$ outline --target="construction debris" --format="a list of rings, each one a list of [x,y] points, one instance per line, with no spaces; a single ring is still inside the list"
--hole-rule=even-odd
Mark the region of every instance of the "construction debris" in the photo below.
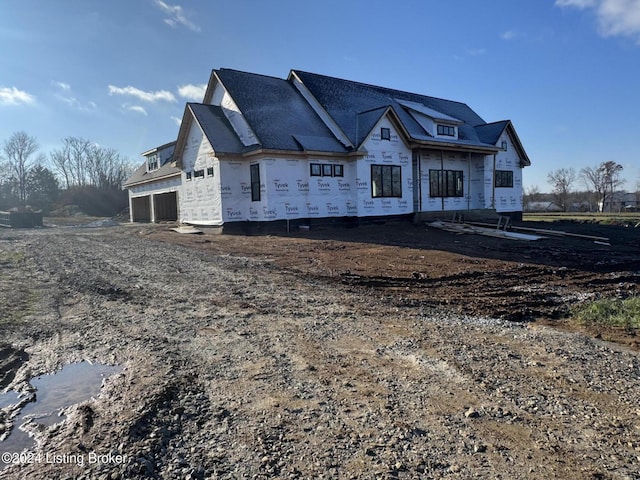
[[[460,234],[476,234],[514,240],[518,240],[533,241],[542,239],[546,237],[538,235],[534,235],[507,231],[496,228],[488,228],[467,223],[454,223],[442,221],[436,221],[428,224],[429,226]]]
[[[183,234],[201,234],[204,232],[203,231],[199,229],[192,226],[186,225],[182,225],[184,226],[174,227],[176,228],[171,228],[172,231]]]

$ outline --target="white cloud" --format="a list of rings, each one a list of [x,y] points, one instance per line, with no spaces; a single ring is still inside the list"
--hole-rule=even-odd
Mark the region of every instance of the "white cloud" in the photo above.
[[[597,2],[594,0],[556,0],[555,5],[562,7],[567,7],[567,6],[580,8],[582,9],[595,6]]]
[[[163,90],[154,92],[146,92],[135,87],[129,86],[123,88],[110,85],[108,87],[109,95],[119,95],[132,96],[140,100],[148,102],[164,101],[171,102],[177,102],[176,97],[171,92]]]
[[[56,81],[52,81],[52,84],[64,92],[60,93],[56,93],[54,97],[63,102],[72,108],[80,111],[87,112],[93,111],[98,107],[95,103],[91,101],[87,103],[83,103],[74,96],[73,97],[71,85],[65,82]]]
[[[516,37],[517,36],[517,32],[513,30],[509,30],[504,32],[499,36],[504,40],[510,40]]]
[[[598,20],[598,28],[601,35],[606,37],[611,36],[624,36],[634,38],[640,45],[640,0],[556,0],[555,5],[559,7],[572,7],[582,9],[594,9]]]
[[[65,103],[69,106],[80,110],[84,110],[86,108],[81,106],[80,102],[74,97],[70,96],[56,95],[56,98]]]
[[[200,27],[187,19],[182,7],[179,5],[169,5],[161,0],[154,0],[155,5],[161,9],[168,17],[163,21],[172,27],[176,27],[178,25],[182,25],[193,31],[198,32],[202,31]]]
[[[71,86],[67,83],[64,82],[54,81],[53,84],[61,89],[66,91],[70,91],[71,90]]]
[[[188,99],[193,100],[202,101],[206,92],[207,84],[195,85],[188,84],[178,87],[178,92],[180,96]]]
[[[15,87],[0,87],[0,105],[9,105],[30,104],[34,104],[36,101],[36,97],[24,91],[20,90]]]
[[[174,116],[169,117],[175,122],[177,126],[180,126],[182,122],[182,119]]]
[[[141,106],[135,105],[123,104],[122,107],[125,110],[134,112],[142,114],[145,116],[148,116],[147,111]]]

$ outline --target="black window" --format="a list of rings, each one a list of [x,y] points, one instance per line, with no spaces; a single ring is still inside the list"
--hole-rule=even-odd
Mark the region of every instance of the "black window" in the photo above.
[[[430,197],[462,197],[464,194],[464,190],[463,171],[445,170],[430,170],[429,173],[430,193]]]
[[[261,197],[260,196],[260,175],[259,164],[250,165],[251,194],[251,201],[260,201]]]
[[[495,187],[499,187],[512,188],[513,186],[513,171],[495,170]]]
[[[191,180],[192,176],[192,172],[188,171],[190,172],[186,172],[186,180]]]
[[[333,166],[333,176],[336,177],[343,177],[344,175],[343,165],[336,164],[334,165]]]
[[[501,146],[502,150],[506,151],[507,149],[507,143],[506,141],[502,141]]]
[[[193,172],[194,174],[194,178],[204,178],[204,169],[200,169]]]
[[[437,127],[437,133],[438,135],[449,136],[455,136],[455,128],[451,126],[438,124]]]
[[[332,171],[333,173],[332,166],[333,165],[327,164],[322,164],[322,176],[332,176]]]
[[[208,167],[207,170],[207,176],[214,176],[214,167]]]
[[[391,139],[390,132],[390,128],[381,127],[381,140],[389,140]]]
[[[372,198],[382,197],[402,197],[401,166],[385,165],[371,165],[371,170]]]
[[[321,176],[322,174],[322,169],[321,164],[316,164],[312,163],[311,165],[310,163],[310,175],[313,176]]]

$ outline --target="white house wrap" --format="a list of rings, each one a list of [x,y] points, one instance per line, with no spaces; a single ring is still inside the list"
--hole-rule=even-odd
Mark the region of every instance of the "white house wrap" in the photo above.
[[[156,164],[148,158],[164,147],[146,152],[147,162],[124,184],[130,190],[131,221],[157,221],[152,208],[147,213],[142,201],[134,201],[150,189],[157,193],[175,189],[176,220],[194,225],[222,225],[237,222],[264,222],[288,220],[310,222],[316,219],[406,216],[423,212],[458,211],[485,209],[516,216],[522,213],[522,168],[531,164],[510,121],[487,123],[465,104],[461,103],[293,70],[287,80],[226,69],[212,71],[203,103],[187,103],[172,156]],[[154,168],[171,173],[170,184],[158,184]]]

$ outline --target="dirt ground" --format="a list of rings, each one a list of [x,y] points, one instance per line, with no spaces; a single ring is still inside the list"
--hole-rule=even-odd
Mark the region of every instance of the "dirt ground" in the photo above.
[[[100,397],[67,409],[67,420],[47,429],[36,429],[37,452],[71,460],[64,462],[25,461],[0,470],[0,478],[507,478],[640,478],[640,361],[635,336],[617,335],[622,344],[602,341],[610,332],[579,332],[560,329],[571,305],[599,297],[636,295],[640,264],[640,230],[587,224],[553,225],[562,231],[609,237],[610,245],[566,236],[523,242],[447,232],[421,225],[402,223],[257,236],[176,234],[166,225],[125,225],[101,228],[48,228],[32,231],[0,231],[0,389],[29,391],[29,378],[80,360],[122,365],[124,370],[105,381]],[[12,409],[0,409],[0,434],[12,427]],[[92,453],[101,455],[101,462],[77,462]]]
[[[545,239],[533,242],[508,240],[478,235],[454,234],[433,227],[403,223],[361,226],[356,228],[322,228],[290,234],[254,236],[230,235],[177,235],[166,227],[140,231],[151,238],[192,247],[219,254],[243,255],[264,260],[297,274],[311,275],[362,288],[374,295],[389,296],[389,301],[400,307],[444,307],[453,312],[517,321],[538,322],[562,328],[579,328],[561,320],[570,316],[570,307],[576,303],[607,297],[625,298],[637,294],[640,275],[640,228],[569,222],[527,222],[526,228],[564,232],[572,235],[546,235]],[[632,333],[613,329],[607,331],[592,329],[590,333],[638,348],[640,339]],[[609,242],[595,241],[581,236],[608,238]]]

